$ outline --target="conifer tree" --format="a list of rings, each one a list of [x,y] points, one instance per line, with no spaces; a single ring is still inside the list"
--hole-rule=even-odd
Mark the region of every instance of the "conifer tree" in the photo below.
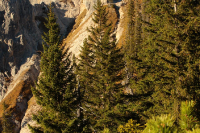
[[[129,0],[128,4],[127,15],[128,17],[127,18],[126,39],[126,43],[124,49],[125,56],[123,57],[126,59],[124,59],[126,63],[126,73],[127,77],[126,77],[128,81],[128,87],[129,85],[130,79],[132,76],[133,71],[134,73],[134,64],[132,59],[134,56],[136,52],[134,48],[135,45],[134,40],[134,30],[135,20],[134,22],[135,16],[135,11],[134,2],[131,0]]]
[[[141,29],[142,21],[142,16],[140,12],[141,12],[141,4],[138,0],[134,1],[133,0],[129,0],[127,12],[127,32],[126,36],[125,51],[124,49],[125,55],[126,68],[127,74],[128,83],[129,85],[132,80],[137,80],[136,77],[137,79],[136,73],[138,65],[138,61],[140,61],[137,54],[140,49],[142,41],[142,27]]]
[[[145,92],[141,92],[139,88],[142,86],[137,86],[139,81],[143,78],[142,77],[143,72],[141,72],[141,69],[143,69],[143,65],[141,61],[142,60],[139,54],[141,47],[143,38],[142,37],[144,33],[143,34],[142,27],[142,19],[143,19],[141,14],[142,10],[141,5],[142,7],[142,2],[137,0],[133,1],[134,0],[129,0],[127,11],[127,30],[125,46],[125,51],[124,49],[125,57],[124,59],[126,63],[126,78],[125,76],[126,84],[126,88],[130,96],[126,98],[129,99],[129,110],[134,110],[135,114],[134,118],[131,118],[143,124],[144,124],[143,111],[146,111],[146,108],[150,108],[151,106],[147,98],[151,95],[151,90]]]
[[[84,87],[84,97],[83,101],[84,119],[87,119],[88,126],[84,128],[86,132],[99,132],[105,130],[103,129],[109,130],[108,129],[112,132],[116,132],[118,125],[126,121],[129,114],[127,111],[127,116],[125,116],[125,105],[121,104],[123,103],[122,94],[123,96],[123,89],[120,82],[121,82],[123,77],[122,73],[123,67],[124,69],[123,55],[120,51],[116,46],[115,34],[111,33],[111,26],[108,22],[106,8],[107,7],[103,6],[100,0],[98,0],[95,6],[94,5],[95,10],[96,10],[94,14],[93,21],[96,25],[96,27],[91,27],[87,30],[91,33],[85,41],[81,51],[78,68],[77,74],[79,75],[81,83],[81,87]]]
[[[181,101],[188,99],[196,99],[199,94],[199,69],[198,65],[199,59],[199,26],[198,24],[200,20],[199,17],[199,2],[195,1],[180,1],[176,3],[176,12],[174,9],[174,3],[171,1],[149,0],[148,2],[147,13],[151,16],[150,20],[147,24],[146,30],[148,35],[145,39],[145,43],[142,43],[142,48],[138,54],[139,58],[141,59],[139,71],[138,75],[141,75],[141,79],[132,85],[143,93],[150,92],[151,94],[146,98],[152,106],[152,108],[147,108],[143,115],[148,117],[152,114],[157,115],[164,113],[171,113],[172,110],[175,116],[177,125],[179,117],[180,111],[180,105]]]
[[[70,53],[68,53],[68,49],[65,53],[62,53],[62,49],[60,43],[59,26],[56,22],[55,16],[53,12],[52,6],[49,6],[49,11],[47,19],[47,23],[44,25],[48,28],[48,32],[44,34],[43,38],[44,42],[43,46],[44,50],[41,56],[41,62],[40,66],[41,70],[41,74],[38,80],[38,83],[36,83],[36,87],[32,89],[33,94],[36,99],[37,103],[42,106],[42,110],[37,113],[38,114],[33,115],[33,119],[37,121],[40,126],[39,128],[29,126],[33,132],[48,132],[53,133],[70,132],[74,132],[75,128],[76,114],[74,113],[77,108],[76,95],[77,97],[76,90],[76,81],[75,76],[73,73],[73,66],[70,60]]]

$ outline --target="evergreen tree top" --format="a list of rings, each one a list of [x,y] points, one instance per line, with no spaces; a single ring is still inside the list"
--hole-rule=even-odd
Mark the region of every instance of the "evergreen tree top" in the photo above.
[[[93,13],[93,17],[92,19],[94,23],[98,25],[99,29],[100,30],[105,28],[111,25],[107,23],[108,19],[107,17],[108,13],[106,10],[106,6],[103,5],[101,1],[102,0],[97,0],[97,2],[94,6],[95,12]],[[96,31],[99,32],[101,31]]]
[[[35,115],[33,115],[33,119],[37,121],[40,126],[39,128],[29,126],[32,131],[46,132],[55,133],[60,133],[65,131],[63,130],[71,130],[71,125],[75,125],[69,121],[75,121],[76,114],[74,114],[74,110],[77,109],[76,98],[76,79],[73,73],[73,64],[70,58],[71,54],[67,51],[63,53],[61,48],[59,32],[60,31],[51,5],[49,10],[46,26],[48,30],[48,32],[44,34],[43,38],[45,43],[43,46],[44,50],[41,56],[40,68],[41,74],[38,79],[38,82],[36,83],[36,87],[32,87],[32,92],[35,97],[38,104],[42,106],[42,110]]]
[[[44,35],[42,37],[43,41],[44,39],[45,44],[50,46],[51,45],[55,45],[55,44],[59,45],[60,41],[60,30],[59,26],[56,21],[57,21],[57,20],[53,11],[53,8],[51,4],[47,7],[49,7],[48,17],[46,19],[47,23],[45,23],[45,27],[48,29],[48,32],[44,33]]]

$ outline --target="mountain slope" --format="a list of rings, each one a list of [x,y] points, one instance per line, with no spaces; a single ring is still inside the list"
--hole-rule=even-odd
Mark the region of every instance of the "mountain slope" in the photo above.
[[[30,86],[36,81],[39,74],[40,68],[39,69],[40,54],[42,50],[42,42],[41,35],[46,29],[44,26],[45,19],[48,10],[47,6],[51,2],[48,0],[12,0],[8,1],[0,0],[0,44],[0,64],[2,64],[0,67],[0,101],[1,99],[0,108],[0,117],[2,114],[2,107],[1,105],[3,101],[10,105],[8,109],[13,111],[13,116],[16,126],[15,132],[28,133],[30,132],[26,124],[36,124],[31,120],[32,112],[36,113],[40,108],[35,101],[30,90]],[[52,0],[57,20],[61,29],[61,33],[64,39],[62,45],[66,48],[70,47],[70,51],[78,57],[80,48],[83,44],[83,40],[88,36],[87,27],[93,25],[92,20],[93,6],[96,0],[61,0],[63,1],[56,0]],[[114,8],[110,7],[108,8],[109,14],[109,19],[113,24],[113,29],[115,32],[117,37],[117,41],[120,41],[121,36],[124,32],[123,25],[123,18],[124,14],[122,9],[125,5],[125,3],[121,1],[114,1]],[[105,0],[103,0],[104,6],[109,6]]]

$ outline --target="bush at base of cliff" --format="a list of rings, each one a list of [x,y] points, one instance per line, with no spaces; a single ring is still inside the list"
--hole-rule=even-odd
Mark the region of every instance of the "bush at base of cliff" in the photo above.
[[[146,126],[148,126],[144,129],[143,133],[176,133],[177,131],[177,130],[174,124],[175,120],[175,118],[173,116],[169,115],[163,115],[155,117],[154,117],[151,119],[147,121]]]
[[[140,124],[136,123],[137,122],[131,119],[128,121],[129,122],[124,125],[120,125],[117,130],[118,130],[119,133],[140,133],[143,131],[141,130],[142,126]]]

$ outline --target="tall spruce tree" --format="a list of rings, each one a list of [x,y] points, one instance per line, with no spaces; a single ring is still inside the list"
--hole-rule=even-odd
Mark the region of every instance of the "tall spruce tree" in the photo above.
[[[151,95],[150,91],[142,92],[140,90],[138,86],[137,86],[139,81],[142,77],[140,70],[143,67],[141,63],[141,59],[139,55],[139,51],[141,50],[142,40],[143,40],[142,36],[144,35],[142,28],[142,15],[141,13],[143,9],[142,6],[143,2],[137,0],[133,1],[134,0],[129,0],[127,10],[127,31],[124,51],[125,55],[124,59],[126,63],[126,75],[125,79],[126,83],[126,91],[127,89],[129,95],[127,99],[129,99],[129,110],[134,110],[135,114],[135,117],[131,118],[137,120],[137,122],[139,122],[144,123],[144,119],[142,115],[146,108],[150,108],[152,104],[149,104],[149,102],[146,97],[148,97]]]
[[[77,104],[76,97],[77,97],[76,90],[76,81],[75,76],[73,73],[73,67],[72,63],[69,58],[70,58],[70,53],[69,55],[68,50],[64,53],[62,53],[62,49],[60,43],[59,26],[56,22],[55,16],[53,12],[52,6],[49,6],[49,11],[47,19],[47,23],[44,25],[48,28],[48,32],[44,34],[43,38],[44,42],[43,46],[44,50],[41,56],[40,69],[41,67],[41,74],[39,78],[35,88],[32,88],[32,92],[38,104],[42,106],[42,110],[37,113],[33,115],[33,119],[37,121],[40,126],[39,128],[29,126],[33,132],[46,132],[53,133],[70,132],[74,132],[78,129],[74,128],[77,126],[75,123],[77,117],[76,116],[75,109],[77,108]]]
[[[124,68],[123,55],[120,51],[116,46],[115,34],[111,33],[111,25],[108,23],[107,18],[106,6],[102,5],[101,1],[97,0],[97,2],[94,7],[96,11],[94,13],[93,21],[96,25],[95,27],[91,27],[87,30],[91,33],[84,42],[84,44],[81,50],[77,74],[80,76],[81,86],[84,90],[83,104],[84,118],[87,122],[87,126],[84,131],[91,132],[98,132],[102,131],[108,128],[112,132],[117,132],[117,126],[124,122],[129,118],[126,117],[131,117],[130,113],[126,109],[123,98],[122,99],[123,92],[123,88],[121,84],[123,77],[122,73]]]
[[[134,48],[135,47],[134,38],[134,30],[135,20],[134,22],[135,16],[135,8],[133,0],[129,0],[128,2],[127,15],[128,16],[127,19],[126,36],[126,41],[124,49],[124,55],[125,53],[124,59],[126,63],[126,68],[125,68],[126,70],[127,86],[129,89],[130,85],[129,85],[133,72],[134,74],[134,64],[132,59],[134,56],[136,52]]]
[[[139,58],[141,59],[139,71],[138,76],[141,77],[138,81],[133,83],[133,87],[137,88],[137,90],[143,94],[148,92],[152,93],[146,97],[152,107],[147,109],[143,112],[141,112],[141,115],[148,117],[152,116],[152,114],[157,115],[164,113],[171,113],[175,115],[176,119],[176,123],[178,124],[179,115],[180,111],[180,105],[181,101],[188,99],[196,99],[199,95],[199,64],[196,62],[199,62],[199,47],[200,43],[199,36],[199,30],[200,26],[198,24],[200,20],[199,7],[200,6],[198,1],[182,0],[175,3],[170,0],[148,0],[147,12],[150,16],[150,22],[146,22],[147,24],[146,29],[147,35],[145,39],[146,41],[142,44],[142,48],[138,54]]]
[[[127,70],[129,74],[129,78],[133,77],[133,76],[135,72],[134,68],[137,67],[137,63],[138,59],[137,53],[140,49],[142,41],[142,27],[141,29],[142,23],[142,13],[141,15],[142,10],[141,5],[142,7],[142,2],[138,0],[132,1],[134,0],[130,0],[128,1],[127,14],[127,22],[126,35],[125,50],[124,50],[126,57],[125,55],[125,59]]]

